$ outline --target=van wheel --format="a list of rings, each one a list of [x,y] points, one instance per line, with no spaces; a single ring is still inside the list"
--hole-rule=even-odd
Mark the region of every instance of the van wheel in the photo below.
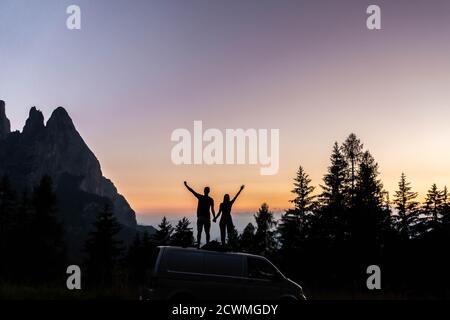
[[[187,293],[177,293],[169,299],[169,302],[175,303],[186,302],[192,302],[195,300],[193,296]]]

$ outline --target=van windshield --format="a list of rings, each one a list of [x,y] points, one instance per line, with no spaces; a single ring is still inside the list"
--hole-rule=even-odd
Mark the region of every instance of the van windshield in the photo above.
[[[149,263],[151,269],[154,269],[156,266],[157,259],[160,251],[160,248],[156,247],[152,252]]]
[[[146,267],[144,276],[144,280],[146,283],[150,282],[150,286],[152,286],[152,279],[154,275],[154,271],[156,267],[156,264],[157,260],[160,250],[161,249],[157,247],[153,249],[149,258],[149,262],[148,267]]]
[[[251,257],[247,257],[247,261],[248,277],[258,279],[272,279],[280,274],[276,268],[270,263],[266,260],[261,258]]]

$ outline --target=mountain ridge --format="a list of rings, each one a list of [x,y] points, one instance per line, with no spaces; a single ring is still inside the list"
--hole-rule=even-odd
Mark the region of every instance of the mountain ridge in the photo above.
[[[46,123],[42,112],[35,107],[31,108],[22,132],[16,131],[11,132],[10,122],[5,113],[5,102],[0,99],[0,175],[7,175],[18,190],[25,189],[30,189],[37,184],[44,174],[51,176],[57,193],[65,192],[77,195],[82,192],[96,196],[84,203],[79,214],[83,216],[90,215],[87,220],[93,221],[92,204],[106,198],[110,200],[113,206],[115,215],[119,222],[125,226],[135,229],[137,225],[135,213],[123,195],[119,193],[112,181],[103,176],[100,163],[78,132],[66,109],[59,107],[54,110]],[[63,208],[66,203],[61,203]]]

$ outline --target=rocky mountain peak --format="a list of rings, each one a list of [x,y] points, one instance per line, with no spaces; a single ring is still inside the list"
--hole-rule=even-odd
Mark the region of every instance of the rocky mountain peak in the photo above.
[[[36,107],[32,107],[30,110],[28,119],[26,121],[25,125],[23,129],[23,134],[26,135],[33,135],[37,134],[43,130],[45,128],[44,123],[44,117],[41,111],[36,109]]]
[[[2,140],[6,138],[6,137],[10,132],[10,122],[8,118],[6,117],[5,108],[5,102],[2,100],[0,100],[0,140]]]
[[[52,114],[47,123],[47,128],[51,130],[58,130],[56,131],[65,130],[75,130],[75,127],[67,111],[62,107],[57,107],[52,113]]]
[[[96,207],[108,199],[112,204],[114,213],[121,224],[135,229],[136,223],[135,213],[126,200],[118,191],[112,181],[103,176],[100,163],[78,132],[67,111],[62,107],[55,108],[45,126],[43,114],[36,107],[32,107],[22,133],[10,134],[4,139],[0,141],[0,175],[7,175],[14,184],[18,190],[30,190],[38,184],[43,175],[49,175],[52,179],[56,191],[60,196],[61,211],[73,214],[70,219],[84,220],[83,224],[89,225],[96,217]],[[9,123],[4,115],[4,101],[0,105],[0,128],[3,135],[10,132]]]

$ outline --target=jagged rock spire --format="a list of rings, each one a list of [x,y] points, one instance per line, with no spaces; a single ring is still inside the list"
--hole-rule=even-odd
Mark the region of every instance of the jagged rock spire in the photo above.
[[[2,140],[6,138],[6,137],[10,132],[10,122],[8,118],[6,117],[5,108],[5,102],[2,100],[0,100],[0,140]]]
[[[44,123],[44,117],[41,111],[36,109],[36,107],[32,107],[29,112],[29,116],[23,129],[23,134],[28,135],[33,135],[38,133],[43,129],[45,128]]]

